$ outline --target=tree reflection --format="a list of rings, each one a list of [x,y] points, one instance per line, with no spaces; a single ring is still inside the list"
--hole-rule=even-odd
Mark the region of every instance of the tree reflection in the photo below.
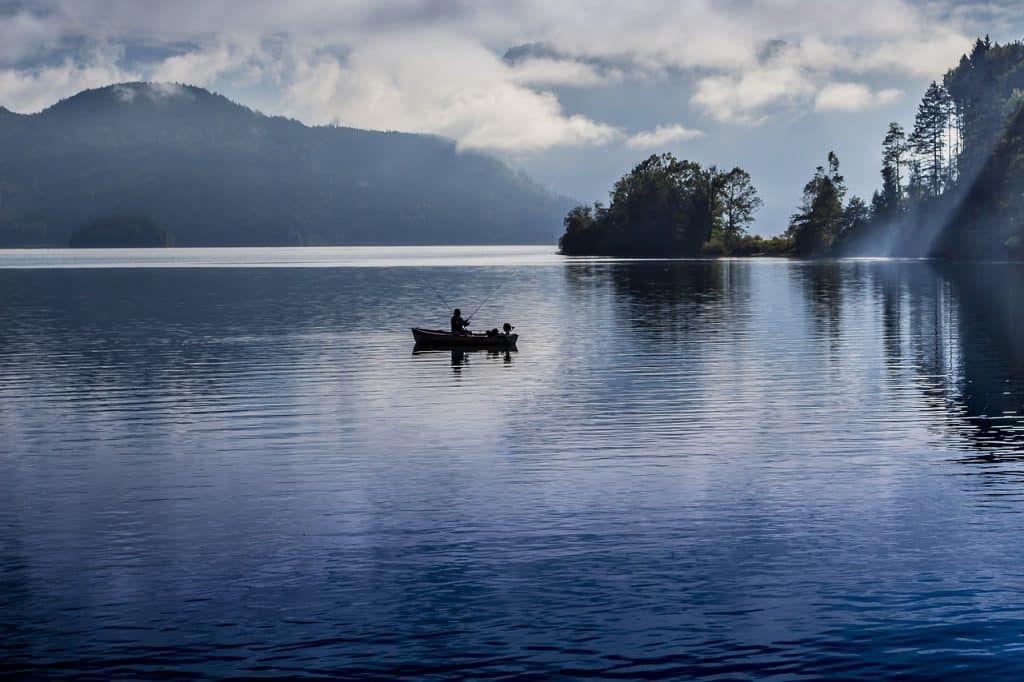
[[[868,292],[870,309],[880,316],[881,341],[889,379],[909,366],[916,375],[915,386],[925,405],[947,415],[948,435],[981,452],[977,457],[986,461],[1011,458],[1024,460],[1024,349],[1018,340],[1024,337],[1024,303],[1017,294],[1024,289],[1024,267],[1007,264],[952,265],[921,262],[833,262],[800,265],[792,273],[805,295],[816,334],[829,341],[832,352],[862,352],[861,344],[873,341],[852,329],[842,329],[844,315],[852,315],[861,293]]]
[[[1024,347],[1020,344],[1024,334],[1024,304],[1019,295],[1024,289],[1024,267],[1008,264],[988,264],[983,266],[949,266],[942,268],[943,276],[949,281],[951,295],[958,303],[952,319],[956,326],[959,343],[960,382],[957,393],[966,419],[971,421],[974,443],[986,452],[979,457],[986,460],[1011,458],[1024,460]]]
[[[749,266],[735,261],[723,260],[652,261],[572,263],[565,271],[570,293],[581,304],[595,304],[595,291],[607,288],[612,293],[609,299],[618,325],[627,327],[643,338],[700,340],[706,336],[733,326],[741,325],[742,311],[749,302]]]
[[[842,275],[843,264],[835,261],[808,261],[796,263],[790,272],[805,295],[809,307],[808,314],[813,327],[814,338],[827,341],[833,354],[839,350],[841,331],[842,305],[844,293],[844,283]]]

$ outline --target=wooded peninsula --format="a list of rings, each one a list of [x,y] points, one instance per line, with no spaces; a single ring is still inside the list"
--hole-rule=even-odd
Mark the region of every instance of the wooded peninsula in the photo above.
[[[566,215],[559,249],[567,255],[660,256],[780,255],[807,257],[852,256],[894,256],[956,258],[1024,258],[1024,42],[1000,45],[984,37],[939,81],[929,84],[909,132],[898,122],[890,123],[881,143],[881,186],[868,201],[848,193],[837,156],[831,151],[803,188],[803,199],[782,236],[767,239],[747,234],[761,201],[749,173],[738,167],[725,171],[665,154],[645,159],[613,185],[609,205],[577,206]]]

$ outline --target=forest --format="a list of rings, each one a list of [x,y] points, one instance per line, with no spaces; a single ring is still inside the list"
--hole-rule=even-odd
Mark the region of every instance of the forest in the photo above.
[[[905,128],[898,122],[890,123],[882,138],[880,184],[868,205],[846,206],[846,213],[857,213],[857,220],[846,222],[831,241],[825,238],[824,250],[835,255],[881,255],[967,259],[1024,257],[1024,85],[1024,43],[996,44],[987,37],[976,41],[970,53],[963,56],[957,66],[929,85],[919,105],[912,126]]]
[[[801,257],[860,256],[897,256],[957,259],[1024,258],[1024,43],[997,44],[985,37],[939,80],[928,85],[910,126],[892,121],[882,136],[880,173],[881,185],[869,200],[849,195],[837,155],[831,151],[804,186],[802,200],[782,237],[763,239],[746,234],[761,201],[749,175],[739,168],[724,172],[667,155],[646,159],[614,185],[609,205],[577,206],[565,217],[561,249],[568,255],[793,255]]]
[[[173,236],[161,225],[145,217],[129,216],[118,216],[98,219],[72,233],[68,241],[68,248],[145,248],[174,246]]]

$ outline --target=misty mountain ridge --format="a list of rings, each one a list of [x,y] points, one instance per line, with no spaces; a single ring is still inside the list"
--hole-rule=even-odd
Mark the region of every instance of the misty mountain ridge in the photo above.
[[[18,114],[0,108],[0,246],[64,246],[73,232],[95,220],[118,216],[143,216],[165,226],[178,246],[280,245],[553,243],[571,200],[554,195],[499,160],[481,153],[457,151],[453,141],[434,136],[303,124],[289,118],[267,116],[200,87],[168,83],[122,83],[81,92],[36,114]]]

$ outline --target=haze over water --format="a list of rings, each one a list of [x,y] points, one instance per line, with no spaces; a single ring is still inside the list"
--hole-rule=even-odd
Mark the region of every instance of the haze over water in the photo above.
[[[1024,269],[1018,265],[943,266],[923,261],[631,261],[562,259],[544,248],[350,249],[0,252],[0,673],[147,678],[174,671],[201,676],[321,674],[383,679],[504,678],[558,675],[615,678],[960,676],[1013,678],[1024,672],[1024,497],[1022,493]],[[473,322],[476,329],[513,322],[521,336],[517,354],[413,352],[411,325],[446,327],[449,312],[430,286],[467,313],[498,289]]]

